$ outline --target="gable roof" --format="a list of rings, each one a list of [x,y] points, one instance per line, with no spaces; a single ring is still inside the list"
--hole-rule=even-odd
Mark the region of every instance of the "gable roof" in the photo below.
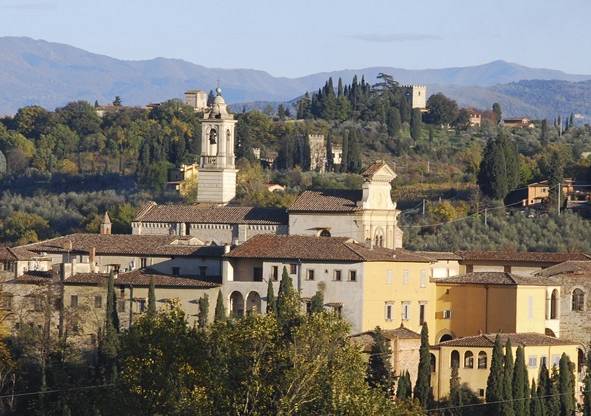
[[[284,259],[294,260],[323,261],[333,262],[337,261],[354,262],[374,261],[413,262],[430,263],[429,259],[405,250],[394,250],[382,248],[371,249],[360,244],[349,238],[343,237],[322,237],[295,235],[258,234],[232,250],[224,257],[231,258]]]
[[[382,160],[377,160],[370,165],[366,170],[361,173],[362,177],[366,180],[371,180],[378,172],[384,168],[388,171],[389,176],[391,176],[393,180],[396,176],[394,171],[386,161]]]
[[[29,260],[34,258],[39,257],[39,255],[22,247],[8,247],[2,246],[0,249],[0,261],[8,261]]]
[[[119,273],[115,281],[115,286],[125,286],[132,285],[138,287],[148,287],[152,278],[156,287],[194,288],[200,289],[215,288],[221,286],[217,283],[198,279],[192,276],[176,276],[165,274],[150,268],[146,268],[124,273]],[[109,275],[102,273],[78,273],[66,279],[65,284],[98,284],[105,283]]]
[[[583,253],[555,252],[531,252],[509,251],[458,251],[457,254],[461,257],[463,262],[486,261],[524,262],[545,263],[559,263],[570,260],[590,260],[591,257]]]
[[[512,346],[545,346],[574,345],[578,343],[567,340],[560,339],[537,333],[506,333],[508,334],[499,333],[501,344],[505,345],[510,338]],[[484,334],[459,338],[447,341],[441,342],[431,347],[437,349],[443,347],[485,347],[493,348],[497,334],[492,333],[490,334]]]
[[[290,212],[306,211],[313,212],[351,212],[361,209],[358,205],[362,198],[362,190],[327,189],[329,190],[309,191],[303,191],[289,208]]]
[[[288,224],[287,214],[286,210],[282,208],[271,208],[224,206],[172,205],[173,204],[161,205],[150,203],[138,211],[133,221],[143,222],[204,223],[227,224],[249,224],[272,225]]]
[[[551,277],[559,275],[585,275],[591,273],[591,259],[587,261],[579,261],[571,260],[567,261],[551,266],[540,271],[535,276],[547,277]]]
[[[395,339],[415,339],[420,340],[420,334],[413,331],[401,325],[401,326],[395,329],[382,329],[382,334],[386,339],[391,341]],[[353,343],[362,347],[362,351],[366,353],[370,353],[375,341],[375,331],[372,330],[350,336],[349,338]]]
[[[555,281],[548,279],[542,279],[534,277],[517,275],[512,273],[504,272],[474,272],[461,275],[451,276],[453,277],[431,279],[438,284],[475,284],[494,285],[513,286],[522,285],[539,286],[556,285]]]
[[[94,247],[97,255],[132,255],[159,256],[220,257],[224,252],[224,247],[212,245],[191,245],[189,239],[177,236],[163,235],[101,234],[80,234],[68,235],[24,246],[27,250],[37,253],[65,253],[69,251],[73,253],[89,253]],[[67,248],[71,243],[71,251]]]

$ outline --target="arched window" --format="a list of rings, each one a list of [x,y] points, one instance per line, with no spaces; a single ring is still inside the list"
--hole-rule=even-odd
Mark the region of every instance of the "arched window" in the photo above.
[[[474,368],[474,357],[472,352],[470,351],[466,351],[464,357],[464,368]]]
[[[320,237],[331,237],[331,235],[330,231],[326,229],[322,229],[319,234]]]
[[[212,128],[209,133],[209,141],[212,145],[217,143],[217,132],[216,130]]]
[[[440,343],[443,342],[452,340],[453,338],[451,334],[446,334],[442,335],[439,341]]]
[[[550,319],[557,319],[558,317],[558,292],[555,288],[552,292],[551,296],[550,315]]]
[[[246,310],[248,314],[256,313],[260,314],[261,312],[261,300],[260,296],[257,292],[253,291],[248,294],[246,301]]]
[[[584,291],[578,288],[575,288],[572,293],[572,310],[575,311],[584,311],[585,297]]]
[[[384,241],[384,234],[382,229],[380,228],[378,228],[375,233],[374,238],[374,246],[377,247],[383,247]]]
[[[487,367],[487,356],[486,352],[482,351],[480,351],[478,355],[478,368],[481,369],[486,369]]]
[[[432,373],[435,373],[436,369],[436,359],[435,355],[431,353],[430,356],[430,368]]]
[[[240,292],[236,291],[231,293],[230,300],[230,311],[232,316],[236,317],[240,317],[244,316],[244,300],[243,296]]]
[[[459,367],[460,361],[460,355],[458,351],[457,350],[453,350],[451,353],[451,361],[450,363],[452,368],[455,367]]]

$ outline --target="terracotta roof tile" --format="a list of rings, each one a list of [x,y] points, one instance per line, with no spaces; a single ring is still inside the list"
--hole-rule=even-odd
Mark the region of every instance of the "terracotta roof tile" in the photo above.
[[[131,285],[139,287],[148,287],[152,278],[156,287],[170,287],[193,288],[199,288],[203,289],[219,287],[220,285],[215,282],[200,280],[193,276],[175,276],[164,274],[152,269],[141,269],[130,272],[124,273],[119,273],[115,281],[115,286],[127,285]],[[109,274],[89,273],[78,273],[66,279],[66,284],[98,284],[105,283]]]
[[[489,251],[460,251],[456,253],[461,257],[463,262],[482,261],[500,261],[523,262],[550,263],[558,263],[570,260],[589,260],[591,257],[583,253],[553,252],[533,252]]]
[[[402,326],[396,329],[382,330],[382,333],[386,339],[390,340],[399,339],[420,339],[420,336],[421,335]],[[363,352],[370,353],[372,347],[374,343],[375,331],[367,331],[362,333],[361,333],[350,336],[349,339],[355,344],[361,346]]]
[[[365,178],[370,178],[378,172],[382,167],[387,166],[392,170],[388,163],[382,160],[378,160],[374,162],[364,171],[363,171],[361,175]]]
[[[587,275],[591,274],[591,260],[587,261],[580,261],[570,260],[549,267],[542,270],[535,274],[538,276],[545,277],[550,277],[560,275]]]
[[[29,260],[39,256],[38,254],[30,251],[22,247],[5,247],[3,245],[0,249],[0,261],[10,261],[25,260]]]
[[[450,284],[476,284],[499,285],[507,285],[511,286],[522,285],[530,285],[537,286],[554,285],[558,284],[554,280],[548,279],[541,279],[536,277],[516,275],[516,274],[504,272],[474,272],[445,278],[432,279],[435,283]]]
[[[510,339],[513,346],[534,346],[573,345],[578,343],[556,338],[542,334],[536,333],[511,333],[505,334],[501,333],[499,334],[502,345],[506,345],[507,339]],[[484,334],[473,336],[464,337],[442,342],[433,346],[432,348],[451,347],[493,347],[495,340],[497,334]]]
[[[426,257],[435,261],[444,260],[458,260],[458,261],[462,259],[460,256],[455,253],[451,252],[446,252],[426,251],[414,251],[414,254]]]
[[[116,255],[177,256],[200,257],[220,257],[224,251],[223,246],[190,244],[192,239],[182,238],[178,236],[158,235],[139,235],[117,234],[110,235],[92,234],[73,234],[24,246],[27,250],[37,253],[68,253],[68,246],[71,242],[71,253],[88,253],[92,248],[96,248],[96,255],[102,255],[109,254]]]
[[[243,207],[229,206],[220,207],[189,205],[159,205],[151,203],[139,211],[134,220],[144,222],[170,222],[232,224],[249,224],[272,225],[288,224],[287,214],[286,210],[282,208]]]
[[[305,191],[299,195],[295,202],[290,206],[289,211],[333,212],[349,212],[359,210],[357,203],[362,199],[362,190],[350,190],[332,189],[334,190],[310,191]]]

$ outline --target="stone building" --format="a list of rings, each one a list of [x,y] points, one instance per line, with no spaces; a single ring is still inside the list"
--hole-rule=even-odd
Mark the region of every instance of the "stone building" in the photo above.
[[[204,112],[207,108],[207,103],[208,93],[204,91],[200,90],[189,90],[184,93],[184,103],[190,106],[197,112]]]
[[[326,141],[324,135],[318,134],[308,134],[308,142],[310,153],[310,170],[317,171],[322,173],[326,171],[327,158],[327,154]]]
[[[342,145],[338,144],[332,144],[332,164],[335,165],[341,165],[342,161],[343,148]]]
[[[427,93],[427,87],[424,85],[406,85],[403,87],[406,91],[406,93],[409,97],[411,102],[411,109],[419,109],[422,111],[426,111]]]

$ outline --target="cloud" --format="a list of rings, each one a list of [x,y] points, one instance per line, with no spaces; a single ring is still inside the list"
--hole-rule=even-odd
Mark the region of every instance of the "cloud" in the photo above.
[[[419,41],[438,40],[442,40],[442,37],[437,35],[420,33],[392,33],[386,34],[370,33],[361,34],[351,35],[351,38],[367,42],[380,43],[405,42]]]
[[[0,9],[8,10],[23,11],[39,11],[52,10],[56,9],[56,4],[51,2],[19,2],[21,3],[13,2],[4,2],[0,0]]]

